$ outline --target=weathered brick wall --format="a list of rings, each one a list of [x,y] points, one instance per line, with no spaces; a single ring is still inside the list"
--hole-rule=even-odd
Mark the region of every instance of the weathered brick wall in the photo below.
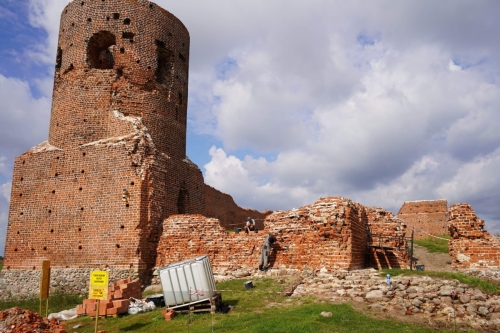
[[[262,245],[267,234],[272,233],[279,241],[272,246],[274,250],[271,260],[273,267],[302,268],[352,269],[365,267],[366,229],[367,219],[363,206],[341,197],[331,197],[318,200],[315,204],[285,212],[279,211],[266,216],[264,230],[256,234],[234,233],[227,233],[217,219],[207,218],[200,215],[183,216],[179,215],[172,216],[164,221],[163,233],[158,246],[157,266],[159,267],[199,255],[208,254],[214,269],[233,269],[246,265],[257,267],[259,263]]]
[[[366,207],[366,211],[368,216],[368,230],[369,228],[368,243],[370,244],[369,257],[370,266],[377,268],[408,268],[410,259],[407,249],[406,232],[406,226],[404,221],[395,217],[393,213],[378,207]]]
[[[484,220],[478,218],[470,205],[465,203],[450,205],[449,212],[448,228],[451,236],[449,243],[449,252],[452,259],[452,266],[456,268],[469,268],[498,267],[500,264],[500,238],[492,235],[488,232],[484,230]]]
[[[205,206],[203,214],[204,216],[217,218],[225,229],[244,228],[247,218],[250,217],[254,220],[258,229],[263,230],[264,228],[264,220],[266,216],[272,213],[272,211],[264,211],[260,212],[255,210],[242,208],[237,205],[236,204],[231,196],[225,193],[219,191],[209,185],[205,185]]]
[[[4,261],[5,269],[39,269],[43,260],[52,260],[53,266],[74,268],[112,265],[116,267],[136,267],[141,265],[140,255],[135,253],[139,250],[137,225],[140,220],[141,198],[144,190],[140,173],[141,165],[133,166],[131,162],[135,156],[131,153],[139,142],[132,140],[109,145],[105,144],[96,147],[82,146],[78,148],[62,150],[44,143],[15,159],[12,191]],[[122,201],[122,188],[127,188],[131,198],[128,203]]]
[[[415,232],[414,237],[417,239],[429,237],[427,234],[436,235],[442,235],[447,234],[447,228],[446,224],[448,219],[447,215],[448,213],[447,200],[425,200],[423,201],[408,201],[404,203],[397,215],[397,217],[404,220],[409,234],[412,229],[419,230],[423,232]]]
[[[159,151],[179,160],[185,158],[188,80],[189,46],[190,40],[188,31],[176,17],[149,1],[88,0],[70,2],[63,11],[61,18],[49,138],[49,144],[63,148],[130,133],[113,116],[113,111],[119,110],[123,115],[141,117]]]
[[[20,283],[10,279],[18,274],[40,269],[43,260],[50,260],[54,269],[78,269],[95,268],[131,271],[147,284],[156,261],[156,250],[164,219],[173,214],[204,213],[207,193],[201,170],[185,156],[188,69],[189,53],[189,34],[183,24],[171,14],[151,2],[142,0],[88,0],[70,2],[62,13],[56,63],[49,140],[23,154],[15,160],[4,264],[6,286]],[[257,213],[237,207],[231,197],[220,192],[208,198],[211,208],[206,212],[219,214],[223,225],[237,219],[243,223],[247,216],[263,217]],[[122,200],[122,189],[128,190],[128,200]]]

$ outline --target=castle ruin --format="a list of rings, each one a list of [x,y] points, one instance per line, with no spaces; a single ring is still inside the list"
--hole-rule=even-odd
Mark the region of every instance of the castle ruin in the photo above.
[[[368,267],[408,268],[410,263],[408,252],[408,231],[419,228],[430,234],[445,234],[448,215],[453,222],[451,232],[453,239],[460,237],[462,230],[462,206],[448,210],[446,201],[405,202],[397,216],[381,208],[364,206],[342,197],[321,198],[316,203],[288,211],[262,212],[238,207],[231,197],[205,184],[201,170],[186,157],[186,135],[189,51],[189,33],[182,23],[169,12],[146,0],[88,0],[70,2],[62,12],[56,62],[49,139],[15,158],[11,198],[0,297],[37,294],[42,260],[51,260],[52,288],[80,294],[87,289],[89,272],[95,268],[110,271],[110,281],[126,278],[139,279],[144,286],[152,281],[156,268],[202,254],[208,254],[215,271],[233,270],[243,266],[257,267],[262,243],[269,232],[278,238],[271,255],[271,267],[298,269],[354,269]],[[257,220],[258,232],[249,234],[226,232],[234,224],[243,224],[248,215]],[[467,246],[483,246],[485,236],[468,234]],[[451,252],[457,263],[467,255],[452,245]],[[487,265],[498,265],[498,259],[490,259]]]

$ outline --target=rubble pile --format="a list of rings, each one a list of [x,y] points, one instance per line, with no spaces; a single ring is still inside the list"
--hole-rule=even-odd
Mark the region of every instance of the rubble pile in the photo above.
[[[142,295],[140,283],[138,281],[134,282],[129,278],[118,281],[108,288],[108,297],[106,301],[100,301],[99,316],[111,316],[119,314],[126,313],[129,307],[129,298],[141,299]],[[97,307],[97,300],[93,299],[84,299],[83,304],[77,305],[77,315],[83,315],[87,314],[92,317],[96,317]]]
[[[448,227],[451,238],[449,242],[450,255],[452,259],[452,266],[457,269],[465,269],[498,268],[500,265],[500,237],[493,236],[488,232],[484,230],[484,221],[477,216],[469,204],[463,203],[451,205],[449,209],[449,214]]]
[[[0,332],[5,333],[65,333],[64,326],[54,319],[49,320],[40,316],[38,313],[30,310],[26,310],[16,307],[4,310],[0,312]]]
[[[318,272],[312,275],[303,277],[303,281],[295,290],[293,295],[314,294],[328,298],[332,301],[351,301],[365,304],[371,309],[385,312],[397,316],[420,316],[422,320],[428,323],[436,322],[455,323],[460,326],[468,326],[475,329],[500,330],[500,297],[486,294],[479,290],[456,280],[449,280],[433,278],[426,276],[392,277],[390,286],[375,269],[350,271]]]

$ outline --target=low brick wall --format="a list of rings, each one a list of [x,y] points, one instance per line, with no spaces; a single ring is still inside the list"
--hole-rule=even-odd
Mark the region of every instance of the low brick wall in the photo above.
[[[341,197],[320,198],[316,203],[286,212],[279,211],[265,217],[264,230],[246,235],[243,231],[239,234],[226,232],[217,219],[207,218],[200,215],[175,215],[165,220],[163,226],[163,234],[159,242],[156,267],[160,267],[200,255],[208,254],[214,270],[236,269],[245,265],[255,267],[259,264],[262,245],[268,233],[275,235],[278,241],[274,244],[270,261],[272,267],[303,269],[305,268],[350,269],[363,268],[365,263],[367,217],[363,206]]]
[[[451,236],[449,243],[449,252],[452,259],[452,266],[459,269],[472,268],[499,267],[500,263],[500,237],[493,236],[488,232],[484,230],[484,220],[480,219],[469,204],[465,203],[450,205],[449,212],[448,228]]]

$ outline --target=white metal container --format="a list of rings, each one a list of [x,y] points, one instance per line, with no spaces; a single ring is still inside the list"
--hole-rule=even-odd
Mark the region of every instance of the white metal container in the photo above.
[[[173,308],[192,303],[197,303],[212,298],[216,291],[215,281],[208,256],[204,255],[193,259],[171,264],[159,269],[159,276],[165,302],[166,308]]]

